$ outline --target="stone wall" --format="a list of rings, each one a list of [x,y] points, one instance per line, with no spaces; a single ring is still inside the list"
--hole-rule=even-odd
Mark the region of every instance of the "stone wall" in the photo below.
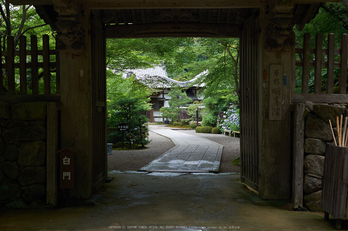
[[[44,102],[37,102],[10,104],[0,101],[0,205],[4,205],[15,208],[36,208],[44,205],[46,198],[46,124],[47,104]]]
[[[347,115],[347,110],[346,105],[335,105],[321,104],[315,105],[310,102],[306,102],[305,123],[305,129],[304,133],[305,135],[304,147],[305,151],[304,168],[304,204],[310,211],[322,211],[320,203],[321,203],[321,195],[322,181],[324,166],[326,142],[333,142],[333,139],[329,124],[329,120],[331,120],[335,128],[336,124],[336,116]]]

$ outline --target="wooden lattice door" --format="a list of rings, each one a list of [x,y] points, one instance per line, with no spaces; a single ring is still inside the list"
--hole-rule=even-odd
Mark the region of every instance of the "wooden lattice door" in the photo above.
[[[105,38],[104,27],[96,18],[93,18],[91,23],[92,27],[91,33],[92,31],[92,79],[93,83],[92,85],[93,91],[92,95],[93,103],[93,109],[92,113],[93,123],[93,162],[92,164],[93,168],[92,172],[93,188],[96,189],[103,182],[107,175],[106,129],[106,55],[105,51],[106,49],[106,42]]]
[[[241,34],[240,41],[240,53],[241,57],[240,64],[240,89],[241,93],[240,106],[240,126],[241,132],[240,137],[241,167],[241,173],[242,181],[257,190],[259,185],[259,177],[260,131],[261,133],[260,124],[260,112],[259,108],[260,104],[260,89],[259,91],[260,82],[258,75],[258,33],[256,32],[257,20],[255,21],[244,28]]]

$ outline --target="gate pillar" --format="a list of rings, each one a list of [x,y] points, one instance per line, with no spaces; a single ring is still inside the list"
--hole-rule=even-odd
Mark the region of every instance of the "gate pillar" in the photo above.
[[[60,19],[56,24],[58,28],[57,34],[58,38],[57,47],[60,51],[61,85],[61,147],[76,150],[75,165],[75,186],[70,193],[70,197],[77,198],[89,198],[92,193],[92,132],[93,128],[92,111],[92,96],[91,51],[90,43],[91,37],[88,32],[90,28],[89,17],[89,11],[85,11],[82,17],[80,8],[73,11],[68,11],[69,7],[64,7],[64,1],[60,4],[56,4],[55,9],[60,15]]]
[[[268,1],[270,4],[263,2],[260,11],[260,24],[261,28],[260,43],[260,70],[259,76],[262,80],[261,103],[262,107],[261,118],[262,129],[261,142],[261,151],[259,161],[259,172],[260,176],[259,183],[259,194],[262,199],[289,199],[291,195],[291,139],[290,118],[291,114],[290,109],[290,98],[291,90],[289,81],[295,73],[294,36],[293,30],[292,11],[294,6],[293,1],[284,1],[287,3],[277,3],[281,1]]]

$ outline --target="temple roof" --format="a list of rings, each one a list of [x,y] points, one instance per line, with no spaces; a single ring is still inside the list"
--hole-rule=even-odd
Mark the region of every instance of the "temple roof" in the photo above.
[[[157,89],[170,88],[175,84],[179,85],[181,87],[204,87],[203,83],[199,84],[195,83],[202,77],[203,77],[209,73],[210,72],[206,71],[202,72],[189,81],[179,81],[169,78],[166,70],[164,66],[162,65],[155,65],[155,66],[151,68],[141,69],[129,69],[124,71],[123,78],[126,78],[130,76],[134,75],[135,79],[140,82],[147,85],[152,88]]]

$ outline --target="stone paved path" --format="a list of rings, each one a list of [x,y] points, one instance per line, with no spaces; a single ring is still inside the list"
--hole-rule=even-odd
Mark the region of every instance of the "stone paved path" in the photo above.
[[[201,137],[191,135],[168,129],[155,129],[151,131],[171,139],[176,146],[164,153],[164,154],[147,165],[141,168],[140,171],[155,172],[192,172],[196,173],[203,172],[219,172],[219,168],[220,164],[223,146],[217,143]]]

